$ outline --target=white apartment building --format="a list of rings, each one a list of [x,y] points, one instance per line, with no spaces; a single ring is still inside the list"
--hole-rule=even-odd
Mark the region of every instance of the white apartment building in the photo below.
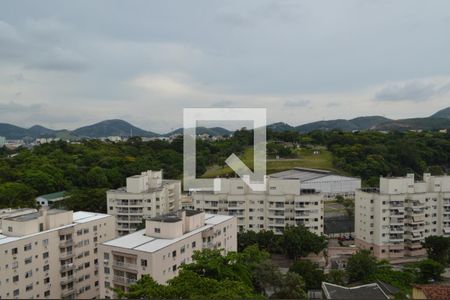
[[[100,298],[116,298],[110,288],[117,288],[127,291],[129,286],[144,275],[149,275],[157,282],[163,284],[178,274],[179,265],[192,262],[192,255],[195,250],[210,249],[222,249],[224,254],[230,251],[237,251],[237,235],[236,218],[229,216],[210,215],[200,211],[180,211],[175,214],[161,216],[146,220],[146,228],[128,235],[103,243],[99,247],[100,279]]]
[[[68,299],[91,299],[99,296],[97,244],[113,238],[115,233],[114,217],[104,214],[85,212],[76,212],[60,210],[43,210],[36,212],[29,212],[11,217],[2,219],[2,232],[0,236],[0,253],[2,257],[0,261],[0,295],[2,299],[12,298],[29,299],[55,299],[59,298]]]
[[[111,190],[107,191],[107,213],[116,217],[116,229],[118,235],[125,235],[136,231],[137,227],[141,226],[144,218],[149,218],[179,210],[181,207],[181,182],[176,180],[163,180],[163,176],[162,171],[150,171],[152,170],[133,176],[127,178],[125,187],[115,190]]]
[[[434,235],[450,236],[450,176],[435,176],[425,173],[422,181],[414,182],[414,174],[409,174],[405,177],[393,178],[380,178],[380,189],[366,189],[357,191],[355,202],[355,242],[358,247],[372,250],[376,257],[384,259],[399,259],[407,257],[421,256],[427,254],[421,244],[427,236]]]
[[[298,179],[276,178],[267,178],[267,187],[265,192],[254,192],[239,178],[232,179],[221,179],[220,191],[192,191],[193,205],[195,209],[204,211],[207,213],[237,216],[238,230],[251,230],[257,232],[261,230],[271,230],[277,233],[282,233],[283,229],[287,226],[303,225],[308,228],[313,232],[319,234],[323,234],[324,203],[323,194],[311,189],[302,189],[301,183]]]

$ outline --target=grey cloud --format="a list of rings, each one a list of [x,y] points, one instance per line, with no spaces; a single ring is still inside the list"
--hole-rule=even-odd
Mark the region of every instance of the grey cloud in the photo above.
[[[337,101],[332,101],[334,102],[330,102],[326,105],[329,107],[337,107],[342,106],[340,105],[342,104]]]
[[[420,102],[428,100],[445,92],[449,91],[450,84],[443,85],[432,83],[426,83],[418,81],[413,81],[413,82],[390,84],[386,86],[376,93],[373,100],[380,101],[405,101]]]
[[[284,106],[289,107],[305,107],[309,106],[311,102],[308,100],[301,99],[299,100],[289,100],[285,101]]]
[[[38,69],[56,71],[81,71],[87,68],[88,66],[86,59],[78,53],[73,50],[57,47],[53,49],[52,48],[51,52],[43,54],[42,56],[35,58],[37,59],[26,66],[29,68],[34,69]]]
[[[12,101],[5,103],[0,103],[0,114],[16,113],[31,112],[37,112],[41,110],[43,106],[42,104],[36,104],[26,105],[22,104]]]
[[[236,104],[235,103],[235,102],[228,100],[220,100],[216,102],[211,104],[211,107],[231,107]]]

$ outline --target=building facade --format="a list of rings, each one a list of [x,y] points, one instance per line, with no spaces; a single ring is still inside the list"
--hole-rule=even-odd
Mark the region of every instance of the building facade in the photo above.
[[[115,190],[111,190],[107,191],[107,213],[116,217],[116,229],[118,235],[125,235],[136,231],[137,228],[142,225],[143,219],[165,214],[179,210],[181,207],[181,182],[176,180],[163,180],[163,176],[162,171],[148,171],[134,176],[128,177],[126,183],[126,187]]]
[[[222,249],[224,254],[230,251],[237,251],[237,235],[236,218],[229,216],[210,215],[199,211],[180,211],[175,214],[161,216],[146,220],[146,228],[128,235],[101,244],[99,248],[100,276],[100,298],[116,298],[110,288],[116,288],[127,291],[129,286],[144,275],[149,275],[157,282],[163,284],[178,274],[179,265],[192,262],[192,255],[195,250],[210,249]]]
[[[114,217],[108,215],[88,212],[77,212],[58,210],[43,210],[38,212],[26,213],[2,219],[2,233],[0,237],[0,252],[2,256],[0,267],[0,295],[2,299],[12,298],[21,299],[55,299],[59,298],[68,299],[76,298],[81,299],[91,299],[99,296],[97,245],[102,242],[114,238],[115,230]]]
[[[398,259],[406,257],[423,256],[426,252],[422,245],[426,237],[432,235],[450,236],[450,176],[435,176],[425,173],[422,181],[415,182],[413,174],[409,174],[405,177],[395,178],[380,178],[380,189],[365,189],[357,191],[355,202],[355,242],[358,247],[372,250],[376,257],[386,259]]]
[[[267,178],[267,187],[265,192],[255,192],[248,187],[241,179],[221,179],[220,191],[198,191],[192,192],[192,204],[196,210],[202,210],[207,213],[223,215],[231,215],[237,217],[238,230],[251,230],[257,232],[261,230],[271,230],[277,233],[282,233],[283,229],[287,226],[303,225],[308,228],[313,232],[319,234],[323,234],[324,209],[323,194],[319,193],[314,190],[301,188],[301,182],[297,179],[291,179]]]

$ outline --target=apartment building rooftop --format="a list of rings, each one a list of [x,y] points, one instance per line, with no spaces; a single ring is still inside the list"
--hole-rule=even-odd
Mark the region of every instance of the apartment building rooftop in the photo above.
[[[47,215],[55,215],[59,214],[72,213],[72,222],[60,226],[56,226],[49,228],[46,230],[16,236],[12,236],[2,230],[0,232],[0,244],[4,244],[37,235],[45,232],[54,231],[64,228],[70,227],[75,225],[92,221],[104,218],[109,217],[109,215],[100,213],[87,212],[83,211],[75,212],[56,209],[47,210]],[[5,222],[9,221],[21,223],[36,220],[43,216],[43,212],[39,211],[11,217],[3,220]],[[17,225],[24,226],[19,224]]]
[[[125,236],[103,243],[103,245],[112,246],[127,249],[132,249],[137,251],[150,252],[155,252],[169,246],[198,233],[213,227],[213,226],[229,220],[233,218],[233,216],[205,214],[205,220],[203,226],[197,228],[183,234],[175,238],[159,238],[146,235],[147,229],[140,230]],[[182,221],[180,217],[178,221]],[[203,212],[199,212],[198,214]]]
[[[391,292],[392,288],[395,289],[395,288],[391,286],[384,283],[378,282],[362,285],[351,287],[346,287],[326,282],[322,282],[322,289],[324,292],[326,299],[385,299],[389,299],[394,293]],[[395,292],[398,292],[397,288]],[[387,288],[388,285],[390,289]]]

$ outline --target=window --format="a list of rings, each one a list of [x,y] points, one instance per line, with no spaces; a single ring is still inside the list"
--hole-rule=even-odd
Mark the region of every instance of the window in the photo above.
[[[105,286],[106,287],[110,287],[110,282],[106,281],[104,282]]]
[[[41,231],[39,232],[44,231],[44,224],[43,223],[39,223],[39,231]]]
[[[13,296],[17,297],[18,295],[19,297],[19,289],[17,289],[13,291]]]
[[[10,226],[8,226],[8,232],[12,232],[13,230],[14,229]]]
[[[109,260],[109,256],[110,258],[109,253],[104,253],[104,258],[105,260]]]
[[[48,246],[49,239],[48,241],[48,239],[44,239],[42,242],[43,246]]]
[[[18,282],[19,280],[19,275],[15,275],[14,277],[13,275],[13,282]]]
[[[154,232],[156,233],[160,233],[161,232],[160,228],[154,228]]]
[[[45,291],[44,294],[45,297],[49,297],[50,295],[50,291]]]
[[[24,247],[24,251],[28,251],[32,249],[32,246],[30,242],[28,245],[27,243]]]
[[[104,267],[104,273],[106,274],[110,274],[110,269],[108,267]]]
[[[43,259],[47,259],[49,256],[49,252],[44,252],[43,255]]]
[[[196,241],[193,241],[192,244],[192,248],[196,248]]]
[[[172,267],[172,271],[175,272],[177,269],[177,265],[173,265]]]
[[[49,277],[45,277],[47,278],[44,278],[44,284],[48,284],[50,282],[50,278]]]
[[[46,265],[43,267],[43,271],[46,272],[49,270],[49,265]]]
[[[181,254],[185,253],[185,246],[183,246],[182,248],[181,246],[180,252]]]
[[[93,225],[93,230],[94,232],[97,231],[97,225],[95,225],[94,227]]]
[[[77,236],[83,235],[82,234],[82,230],[77,230]]]
[[[33,284],[30,284],[26,286],[26,290],[27,292],[33,290]]]
[[[28,264],[32,262],[32,257],[27,257],[29,258],[25,258],[25,264]]]
[[[11,251],[12,255],[16,255],[18,252],[18,248],[13,248]]]
[[[88,234],[89,233],[89,229],[84,229],[83,232],[83,234]]]
[[[29,278],[32,277],[32,270],[29,271],[25,273],[25,278]]]
[[[141,266],[146,267],[147,267],[147,260],[145,259],[141,259]]]
[[[84,268],[88,268],[90,266],[90,262],[86,262],[84,265]]]
[[[176,257],[177,254],[175,249],[173,252],[172,250],[172,257]]]

